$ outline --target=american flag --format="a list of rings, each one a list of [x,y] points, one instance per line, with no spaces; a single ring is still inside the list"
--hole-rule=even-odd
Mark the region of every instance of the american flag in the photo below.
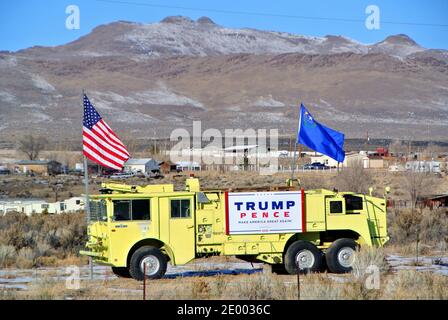
[[[87,96],[84,93],[83,100],[84,107],[83,128],[83,154],[89,159],[103,166],[118,170],[122,170],[124,164],[130,157],[130,155],[123,143],[101,117],[90,102]]]

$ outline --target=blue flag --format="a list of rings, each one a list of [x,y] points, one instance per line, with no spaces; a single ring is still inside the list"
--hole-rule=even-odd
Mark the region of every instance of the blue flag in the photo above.
[[[344,134],[327,127],[317,122],[305,107],[301,104],[299,116],[299,125],[297,141],[311,149],[326,155],[334,159],[339,162],[343,162],[345,157],[345,151],[343,150],[344,140]]]

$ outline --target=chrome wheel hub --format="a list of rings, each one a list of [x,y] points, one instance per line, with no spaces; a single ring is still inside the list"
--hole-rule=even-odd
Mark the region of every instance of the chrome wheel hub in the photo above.
[[[355,250],[349,247],[344,247],[343,249],[342,247],[338,254],[338,261],[340,264],[342,266],[346,268],[352,267],[355,257]]]
[[[140,264],[140,266],[142,273],[146,272],[146,276],[151,276],[157,273],[160,267],[160,263],[156,256],[152,256],[154,255],[150,255],[143,258]]]
[[[304,249],[304,250],[299,251],[296,256],[296,265],[298,264],[300,270],[312,268],[315,262],[315,258],[312,252],[309,250]]]

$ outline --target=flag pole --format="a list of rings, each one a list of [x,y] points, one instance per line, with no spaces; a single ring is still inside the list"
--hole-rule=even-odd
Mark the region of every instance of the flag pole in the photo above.
[[[298,125],[296,133],[296,140],[294,146],[293,153],[294,151],[292,163],[291,180],[291,185],[292,185],[294,178],[295,167],[296,165],[297,159],[296,155],[297,147],[299,143],[299,134],[301,123],[301,105],[299,108],[299,118]]]
[[[85,197],[85,208],[87,227],[89,227],[91,221],[90,216],[89,194],[89,187],[88,168],[88,164],[86,156],[83,153],[84,167],[84,175]],[[92,281],[93,279],[93,263],[92,258],[93,257],[89,256],[89,276]],[[85,92],[83,88],[82,91],[82,101],[83,111],[84,109],[84,98]]]
[[[293,152],[294,152],[293,157],[292,163],[291,180],[291,184],[294,178],[295,167],[296,165],[297,160],[296,153],[298,143],[297,141],[297,137],[296,139],[296,143],[295,141]]]

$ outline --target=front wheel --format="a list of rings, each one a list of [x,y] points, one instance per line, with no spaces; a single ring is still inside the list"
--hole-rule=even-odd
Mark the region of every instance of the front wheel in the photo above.
[[[342,238],[333,242],[329,249],[327,251],[325,256],[327,265],[329,270],[334,273],[349,273],[352,269],[355,258],[356,250],[358,246],[356,242],[352,239],[346,238]]]
[[[312,243],[307,241],[299,240],[290,245],[286,252],[284,259],[286,271],[290,274],[297,274],[297,266],[299,266],[300,272],[318,272],[322,268],[322,264],[323,256],[321,251]]]
[[[157,248],[148,246],[144,246],[136,250],[133,254],[130,261],[130,266],[129,270],[130,274],[134,279],[139,281],[143,280],[144,276],[144,272],[146,272],[146,279],[158,279],[163,277],[166,271],[167,267],[167,260],[165,255]]]

